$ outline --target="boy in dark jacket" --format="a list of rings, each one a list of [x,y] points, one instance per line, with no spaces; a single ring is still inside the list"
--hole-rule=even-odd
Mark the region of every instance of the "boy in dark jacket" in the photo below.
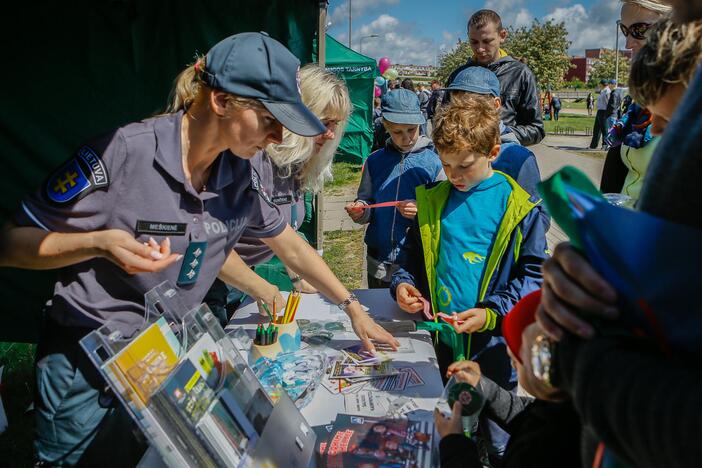
[[[465,356],[479,362],[485,374],[504,388],[514,388],[515,380],[499,329],[502,318],[521,297],[539,288],[542,280],[540,265],[546,257],[545,219],[540,214],[540,201],[528,193],[508,175],[491,168],[500,151],[500,129],[498,111],[489,100],[476,99],[461,103],[454,103],[440,115],[433,136],[448,180],[416,188],[417,220],[411,227],[399,259],[400,269],[392,276],[391,293],[403,310],[409,313],[417,313],[423,310],[423,300],[428,301],[435,316],[441,312],[451,315],[462,323],[454,325],[456,332],[466,334]],[[443,333],[437,349],[440,367],[444,372],[453,360],[446,337]]]
[[[484,416],[496,422],[511,435],[503,458],[497,461],[491,460],[491,466],[503,468],[517,467],[522,468],[538,467],[538,468],[579,466],[580,458],[581,422],[569,399],[556,402],[540,400],[506,391],[481,374],[480,365],[471,361],[460,361],[451,365],[448,370],[449,375],[454,375],[457,381],[468,383],[480,391],[486,401],[481,413],[481,429]],[[480,428],[474,437],[469,438],[464,435],[461,418],[461,405],[458,401],[452,409],[452,415],[447,418],[437,409],[434,415],[437,431],[441,437],[440,447],[441,468],[482,468],[486,454],[482,453]],[[525,299],[506,316],[503,322],[503,333],[507,342],[509,355],[519,376],[519,380],[528,392],[538,393],[539,389],[528,387],[542,384],[523,377],[525,371],[520,359],[521,338],[523,330],[535,320],[535,312],[540,300],[540,292],[535,292]]]
[[[355,223],[369,223],[365,236],[367,248],[367,278],[369,288],[387,288],[397,267],[397,255],[404,244],[407,230],[416,214],[415,187],[431,182],[446,179],[431,139],[420,135],[419,126],[427,121],[421,111],[418,96],[408,89],[391,90],[384,96],[381,106],[383,125],[391,135],[384,147],[370,155],[365,163],[356,201],[347,205],[345,209]],[[364,209],[365,206],[385,202],[398,202],[397,206]]]

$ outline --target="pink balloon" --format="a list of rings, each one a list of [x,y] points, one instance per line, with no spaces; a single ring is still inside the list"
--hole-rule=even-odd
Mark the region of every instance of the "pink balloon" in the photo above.
[[[374,96],[376,97],[380,97],[382,94],[382,90],[377,85],[375,86],[374,87]]]
[[[390,59],[387,57],[383,57],[379,59],[378,66],[381,75],[389,68],[390,68],[391,64]]]

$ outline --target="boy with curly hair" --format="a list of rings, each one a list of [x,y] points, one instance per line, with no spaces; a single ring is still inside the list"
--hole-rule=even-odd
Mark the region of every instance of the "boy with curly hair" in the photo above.
[[[466,357],[478,362],[486,375],[503,387],[511,390],[516,382],[500,331],[502,318],[521,297],[539,288],[542,281],[541,264],[546,257],[546,222],[540,214],[540,200],[530,195],[509,176],[491,168],[500,151],[500,117],[491,100],[474,99],[451,104],[439,117],[432,136],[448,180],[420,186],[416,189],[417,217],[410,230],[398,261],[400,268],[392,277],[391,291],[399,306],[408,313],[415,314],[423,310],[423,299],[429,302],[435,315],[441,312],[452,316],[458,321],[454,326],[456,332],[465,334]],[[437,352],[443,375],[453,358],[448,345],[439,342]]]

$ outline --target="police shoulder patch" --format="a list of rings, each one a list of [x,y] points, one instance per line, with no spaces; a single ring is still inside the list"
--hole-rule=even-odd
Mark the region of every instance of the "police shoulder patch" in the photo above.
[[[66,162],[48,178],[45,188],[47,198],[54,203],[63,204],[80,199],[97,188],[104,188],[109,186],[109,178],[106,167],[100,158],[92,148],[84,146],[77,151],[75,157]]]

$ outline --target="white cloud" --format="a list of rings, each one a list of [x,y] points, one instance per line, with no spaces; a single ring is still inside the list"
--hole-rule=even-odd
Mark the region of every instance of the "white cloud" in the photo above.
[[[354,30],[352,36],[353,49],[359,51],[361,37],[377,34],[379,38],[365,38],[363,42],[363,54],[378,59],[384,56],[388,56],[393,64],[401,64],[433,65],[439,48],[434,40],[428,37],[423,37],[420,30],[413,24],[401,21],[397,18],[387,14],[381,14],[371,22]],[[347,33],[342,33],[335,36],[338,41],[347,44]],[[445,31],[444,38],[454,38],[451,33]]]
[[[492,10],[498,13],[502,19],[504,27],[514,27],[516,28],[524,26],[530,26],[535,16],[524,6],[524,0],[487,0],[484,4],[483,8]]]
[[[352,0],[351,2],[352,24],[353,22],[353,17],[358,18],[363,14],[373,10],[377,10],[386,6],[399,4],[400,0]],[[330,14],[329,19],[335,27],[343,24],[347,24],[348,20],[348,9],[349,1],[345,0],[342,4],[335,8]]]
[[[569,7],[563,7],[557,8],[543,18],[546,20],[552,19],[557,22],[564,22],[568,33],[568,38],[572,43],[570,49],[571,54],[583,55],[585,49],[596,48],[614,48],[615,38],[616,20],[619,16],[620,3],[607,0],[600,0],[592,6],[589,12],[582,4],[577,3]],[[620,48],[624,43],[620,41]]]

